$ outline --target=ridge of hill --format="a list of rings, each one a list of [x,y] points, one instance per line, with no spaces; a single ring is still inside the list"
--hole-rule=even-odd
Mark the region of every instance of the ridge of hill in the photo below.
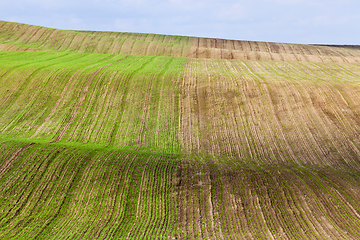
[[[188,37],[153,34],[127,33],[92,31],[77,31],[61,30],[10,22],[0,21],[0,50],[63,51],[96,53],[165,56],[199,58],[226,59],[257,60],[292,61],[305,62],[346,62],[353,63],[360,62],[360,49],[340,46],[295,44],[232,40],[209,38]]]
[[[300,239],[360,239],[360,77],[359,48],[346,46],[318,46],[274,43],[276,50],[266,52],[267,43],[144,34],[60,30],[0,21],[0,239]],[[246,53],[246,59],[233,57]],[[206,55],[198,54],[202,48],[206,50]],[[246,44],[249,48],[235,49]],[[228,53],[233,55],[232,59],[227,59]]]

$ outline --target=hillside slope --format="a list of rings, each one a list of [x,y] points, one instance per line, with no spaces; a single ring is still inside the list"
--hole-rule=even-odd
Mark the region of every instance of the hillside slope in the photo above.
[[[11,239],[242,239],[360,239],[360,75],[360,48],[251,42],[162,35],[60,30],[0,21],[0,164],[0,238]],[[196,54],[203,50],[207,54]]]

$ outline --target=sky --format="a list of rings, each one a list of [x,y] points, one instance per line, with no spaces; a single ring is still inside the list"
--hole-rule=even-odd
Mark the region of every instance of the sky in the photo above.
[[[354,0],[220,0],[69,0],[0,0],[0,20],[16,22],[68,30],[89,30],[127,32],[150,33],[219,38],[242,40],[312,44],[337,44],[360,45],[360,0]]]

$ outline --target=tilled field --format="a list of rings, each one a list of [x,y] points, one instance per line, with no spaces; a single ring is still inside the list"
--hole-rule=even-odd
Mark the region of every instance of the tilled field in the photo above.
[[[144,34],[66,31],[5,22],[0,22],[0,89],[0,238],[5,239],[360,239],[360,69],[358,48],[265,43]],[[237,50],[252,57],[234,57]],[[204,55],[193,56],[191,51],[198,52],[205,47]],[[231,52],[233,57],[226,57],[225,52]]]

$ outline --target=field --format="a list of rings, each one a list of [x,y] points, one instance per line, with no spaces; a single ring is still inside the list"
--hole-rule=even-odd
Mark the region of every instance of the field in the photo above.
[[[360,46],[329,46],[255,42],[148,34],[82,31],[67,31],[0,21],[0,239],[360,239]]]

